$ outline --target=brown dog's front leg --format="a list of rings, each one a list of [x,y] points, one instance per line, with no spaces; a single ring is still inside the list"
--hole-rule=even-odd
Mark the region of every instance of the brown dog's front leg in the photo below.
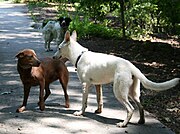
[[[102,112],[103,106],[103,97],[102,93],[103,95],[102,90],[102,85],[95,85],[96,89],[97,99],[98,107],[96,111],[94,112],[97,113],[97,114]]]
[[[29,94],[31,86],[24,85],[24,93],[23,104],[15,111],[18,112],[23,112],[24,111],[26,107]]]

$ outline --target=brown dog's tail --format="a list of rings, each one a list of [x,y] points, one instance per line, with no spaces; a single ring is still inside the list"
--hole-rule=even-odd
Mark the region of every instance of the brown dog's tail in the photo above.
[[[140,70],[133,65],[130,65],[132,70],[132,74],[141,81],[142,85],[146,88],[149,89],[156,91],[161,91],[169,89],[176,86],[178,83],[179,85],[180,79],[180,78],[175,78],[171,80],[165,82],[159,83],[153,82],[149,80],[142,74]]]

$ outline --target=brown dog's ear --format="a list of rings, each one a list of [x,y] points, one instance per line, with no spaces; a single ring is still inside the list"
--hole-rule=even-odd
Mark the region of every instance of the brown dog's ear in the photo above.
[[[68,42],[70,41],[70,32],[68,30],[65,34],[65,41]]]
[[[17,58],[21,58],[24,57],[24,53],[20,52],[18,54],[17,53],[15,57]]]

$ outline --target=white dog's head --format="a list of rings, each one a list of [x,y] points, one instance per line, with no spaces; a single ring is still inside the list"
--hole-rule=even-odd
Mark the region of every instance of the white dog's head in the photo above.
[[[63,42],[59,45],[57,52],[54,54],[53,58],[55,59],[62,58],[60,57],[64,58],[68,58],[69,60],[69,50],[70,44],[73,44],[71,43],[76,42],[77,36],[76,30],[75,32],[74,30],[72,34],[70,37],[70,33],[68,30],[65,34]]]

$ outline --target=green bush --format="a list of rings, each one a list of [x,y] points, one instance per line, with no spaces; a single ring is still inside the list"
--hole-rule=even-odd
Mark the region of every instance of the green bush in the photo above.
[[[110,28],[102,24],[94,24],[94,23],[90,21],[89,17],[85,16],[84,18],[80,18],[79,16],[76,16],[71,23],[70,28],[71,31],[76,30],[78,32],[78,36],[81,37],[86,37],[84,38],[91,36],[101,37],[108,38],[120,38],[122,34],[122,31],[120,29],[116,29]]]

